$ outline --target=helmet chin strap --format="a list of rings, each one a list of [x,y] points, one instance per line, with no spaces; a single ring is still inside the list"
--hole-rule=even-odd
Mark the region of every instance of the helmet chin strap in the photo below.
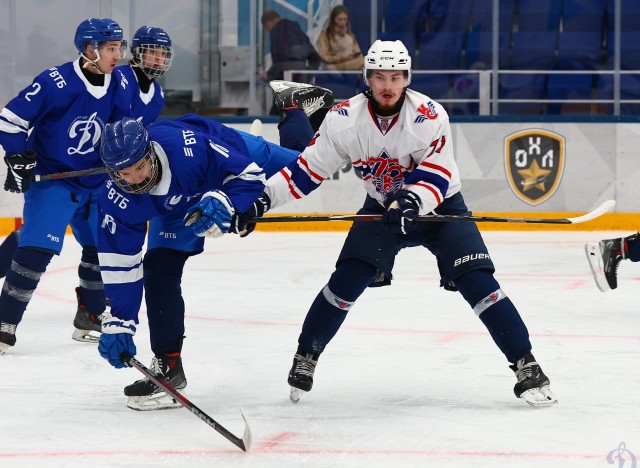
[[[104,74],[104,73],[99,67],[97,63],[100,59],[100,55],[98,50],[94,48],[96,55],[96,59],[92,61],[83,53],[79,54],[85,61],[85,63],[81,67],[86,68],[91,65],[95,68],[99,74]]]

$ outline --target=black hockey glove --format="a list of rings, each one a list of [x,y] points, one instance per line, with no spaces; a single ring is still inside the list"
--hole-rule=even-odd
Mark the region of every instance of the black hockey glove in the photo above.
[[[33,177],[33,173],[36,166],[36,152],[29,150],[22,153],[17,153],[3,157],[8,167],[7,175],[4,186],[5,191],[20,193],[24,193],[29,187]]]
[[[408,190],[402,189],[397,192],[392,199],[388,200],[387,208],[382,217],[382,223],[392,232],[398,234],[407,234],[415,228],[417,222],[416,219],[418,214],[421,201],[419,197],[414,193]]]
[[[250,223],[249,220],[261,217],[271,208],[271,201],[268,195],[263,192],[248,210],[239,215],[235,215],[232,221],[230,231],[240,235],[240,237],[247,237],[255,228],[255,223]]]

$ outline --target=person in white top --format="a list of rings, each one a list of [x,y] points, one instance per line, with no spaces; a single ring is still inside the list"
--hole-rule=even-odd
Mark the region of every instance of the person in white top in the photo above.
[[[295,402],[312,388],[314,372],[319,356],[336,333],[359,296],[369,287],[390,285],[395,256],[402,248],[422,246],[435,255],[441,276],[440,285],[447,290],[459,291],[486,327],[518,378],[513,392],[532,406],[550,406],[558,401],[549,388],[549,380],[532,354],[528,331],[516,308],[493,276],[494,266],[477,226],[473,221],[417,222],[417,216],[430,213],[465,216],[470,214],[460,191],[461,183],[454,156],[449,118],[443,107],[429,97],[407,88],[411,81],[411,59],[403,42],[376,40],[365,57],[364,78],[370,89],[331,108],[320,127],[298,159],[269,178],[264,192],[254,206],[237,218],[236,232],[246,235],[254,228],[249,219],[262,215],[269,209],[306,196],[345,164],[350,163],[359,172],[366,191],[366,198],[358,214],[382,214],[382,221],[356,221],[350,230],[336,264],[335,270],[312,304],[303,325],[288,381],[291,386],[291,399]],[[429,309],[428,299],[415,296],[415,307]],[[299,118],[303,112],[288,109],[287,119]]]

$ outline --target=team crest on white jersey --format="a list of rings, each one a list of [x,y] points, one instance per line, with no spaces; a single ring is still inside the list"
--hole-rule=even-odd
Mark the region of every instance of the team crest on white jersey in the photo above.
[[[97,112],[95,112],[88,117],[77,117],[70,126],[68,134],[71,141],[75,141],[79,138],[77,145],[74,147],[70,147],[66,150],[69,155],[78,154],[83,155],[94,151],[94,148],[100,139],[102,129],[104,125],[101,119],[97,116]]]
[[[546,130],[536,129],[530,129],[514,133],[505,138],[505,167],[509,184],[513,192],[522,200],[531,205],[537,205],[548,199],[556,192],[563,174],[565,157],[565,138],[560,135]]]
[[[399,190],[403,185],[404,181],[404,168],[396,158],[392,158],[385,149],[376,157],[370,157],[368,161],[368,169],[362,171],[365,176],[365,172],[369,172],[377,191],[382,194],[385,198],[389,195],[393,194]]]

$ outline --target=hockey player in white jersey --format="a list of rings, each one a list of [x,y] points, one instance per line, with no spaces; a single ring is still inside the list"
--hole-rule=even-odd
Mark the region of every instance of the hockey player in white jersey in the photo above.
[[[82,246],[82,256],[79,270],[80,286],[77,291],[80,304],[87,305],[75,315],[85,323],[99,322],[98,316],[105,310],[105,298],[101,280],[95,238],[98,214],[88,209],[95,194],[102,189],[106,176],[98,175],[30,183],[34,173],[44,174],[94,168],[102,163],[94,146],[98,142],[104,125],[127,115],[129,107],[111,74],[124,54],[126,43],[123,39],[123,29],[110,18],[90,18],[81,22],[76,29],[74,41],[79,57],[74,61],[43,71],[0,111],[0,142],[6,154],[5,161],[8,167],[4,190],[25,194],[24,223],[19,235],[11,236],[14,243],[8,247],[8,268],[0,299],[0,355],[16,344],[16,329],[38,284],[52,257],[60,253],[68,224],[72,226],[73,234]]]
[[[459,291],[486,327],[516,376],[515,395],[533,406],[549,406],[557,401],[549,388],[549,380],[532,354],[528,331],[514,305],[493,276],[494,266],[475,222],[416,222],[416,216],[431,213],[465,216],[469,214],[460,190],[460,176],[455,162],[448,115],[442,106],[427,96],[406,88],[411,82],[411,58],[401,41],[378,41],[370,47],[365,59],[364,78],[370,89],[333,107],[305,150],[296,161],[269,179],[265,191],[250,210],[238,217],[238,232],[250,232],[253,227],[248,220],[273,208],[306,196],[345,164],[350,163],[360,173],[367,196],[358,214],[383,214],[381,222],[354,222],[337,261],[335,270],[312,304],[304,322],[288,379],[291,389],[291,399],[295,402],[312,388],[314,371],[319,358],[344,321],[349,311],[366,288],[391,284],[395,256],[400,249],[421,245],[430,250],[436,257],[441,276],[440,285],[448,290]]]

